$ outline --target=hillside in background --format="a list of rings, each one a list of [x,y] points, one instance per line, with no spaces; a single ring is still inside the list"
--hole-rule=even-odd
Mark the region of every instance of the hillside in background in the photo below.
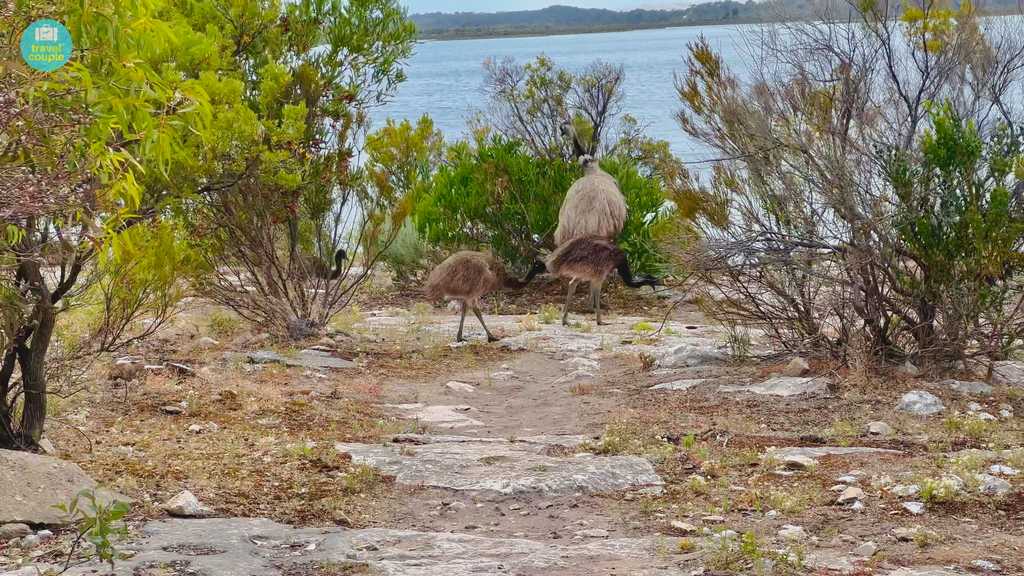
[[[467,12],[415,14],[411,17],[418,27],[422,38],[443,39],[615,31],[683,26],[760,22],[811,16],[817,13],[823,3],[817,0],[780,0],[768,2],[722,0],[698,4],[683,9],[618,11],[603,9],[592,9],[555,5],[544,9],[490,13]],[[991,0],[977,5],[992,13],[1005,13],[1020,11],[1020,0]]]

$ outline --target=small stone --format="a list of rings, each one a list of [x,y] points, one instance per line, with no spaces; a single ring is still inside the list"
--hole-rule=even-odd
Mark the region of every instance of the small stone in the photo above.
[[[195,348],[203,350],[210,350],[216,348],[220,346],[220,342],[208,336],[205,336],[196,341]]]
[[[808,536],[802,527],[793,525],[784,525],[778,532],[778,536],[784,540],[799,541],[805,540]]]
[[[913,540],[920,530],[920,527],[909,528],[903,527],[897,527],[890,532],[897,541],[908,542]]]
[[[1003,496],[1009,493],[1012,488],[1009,482],[1000,478],[987,474],[979,474],[975,476],[981,484],[978,491],[989,496]]]
[[[838,493],[842,492],[848,488],[848,484],[836,484],[829,489],[831,492]]]
[[[724,516],[716,515],[710,515],[702,518],[702,521],[708,523],[724,523],[726,519]]]
[[[713,535],[711,538],[718,541],[736,539],[739,535],[737,531],[731,530],[725,530]]]
[[[1018,470],[1009,466],[999,464],[995,464],[989,467],[989,472],[993,475],[1008,476],[1010,477],[1017,476],[1019,472]]]
[[[781,513],[776,510],[769,510],[769,511],[765,513],[765,517],[768,518],[776,518],[781,515],[779,514]]]
[[[508,506],[509,510],[513,511],[517,511],[522,509],[524,507],[520,504],[513,504]]]
[[[688,523],[680,521],[673,521],[669,524],[675,531],[680,533],[687,534],[696,533],[699,529],[698,527]]]
[[[853,555],[864,558],[871,558],[878,550],[878,545],[872,541],[868,541],[856,547],[852,550]]]
[[[54,535],[52,531],[44,529],[36,533],[36,536],[39,537],[41,542],[45,542],[53,539]]]
[[[975,415],[978,420],[985,421],[995,421],[998,419],[993,415],[986,412],[979,412]]]
[[[978,412],[983,410],[984,408],[982,405],[976,402],[971,402],[967,404],[967,410],[971,412]]]
[[[180,415],[184,413],[184,408],[179,405],[165,405],[160,408],[161,412],[168,415]]]
[[[977,381],[963,381],[952,379],[942,381],[941,385],[951,389],[961,394],[970,395],[991,395],[993,390],[991,386],[983,382]]]
[[[901,366],[897,368],[897,373],[906,376],[913,378],[919,376],[921,373],[920,369],[916,366],[909,360],[906,360]]]
[[[1003,409],[1004,410],[1000,410],[999,414],[1000,418],[1005,419],[1009,419],[1013,418],[1014,414],[1013,412],[1009,410]]]
[[[925,504],[920,502],[905,502],[900,506],[913,515],[922,515],[925,511]]]
[[[43,543],[42,538],[35,534],[31,534],[21,538],[17,540],[17,544],[20,548],[24,550],[28,550],[37,546]]]
[[[851,475],[845,475],[836,479],[836,481],[845,484],[850,485],[858,483],[858,477]]]
[[[883,421],[875,421],[868,423],[867,428],[868,434],[876,436],[888,436],[893,434],[893,429],[889,424]]]
[[[896,408],[901,411],[907,412],[915,415],[928,416],[942,412],[945,408],[940,399],[929,392],[918,390],[908,392],[902,396]]]
[[[450,390],[455,392],[468,393],[472,393],[476,392],[476,387],[470,384],[456,381],[450,381],[445,384],[446,388]]]
[[[971,566],[983,571],[988,572],[1000,572],[1001,568],[999,565],[989,561],[979,559],[971,562]]]
[[[32,534],[32,530],[28,525],[20,523],[12,523],[8,524],[0,525],[0,543],[9,541],[17,538],[21,538]]]
[[[891,488],[890,492],[898,497],[907,498],[916,496],[920,491],[920,487],[915,484],[904,485],[897,485]]]
[[[582,537],[589,538],[608,538],[610,534],[607,530],[601,529],[588,529],[586,530],[577,531],[575,534]]]
[[[788,455],[783,460],[784,466],[789,469],[800,470],[805,470],[813,468],[819,463],[812,458],[801,455]]]
[[[782,375],[789,377],[800,377],[805,375],[810,372],[810,367],[807,361],[801,357],[796,357],[791,360],[782,372]]]
[[[182,518],[205,518],[213,515],[213,510],[202,504],[191,492],[186,490],[180,493],[162,505],[161,508],[167,512],[171,516]]]
[[[853,511],[858,512],[862,512],[866,507],[862,501],[858,500],[851,505],[850,509]]]
[[[849,486],[840,494],[836,501],[837,504],[844,504],[849,503],[863,499],[866,496],[863,490],[854,486]]]

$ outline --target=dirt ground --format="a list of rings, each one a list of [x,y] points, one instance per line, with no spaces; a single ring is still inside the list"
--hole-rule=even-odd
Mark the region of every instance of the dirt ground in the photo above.
[[[852,375],[812,362],[812,374],[827,376],[833,384],[822,394],[791,397],[725,394],[713,386],[668,393],[650,387],[682,378],[713,377],[719,385],[766,379],[786,363],[733,359],[708,368],[660,369],[629,346],[658,341],[650,333],[668,312],[681,331],[710,324],[694,306],[613,288],[607,301],[615,335],[605,344],[594,377],[565,381],[567,355],[538,349],[517,350],[482,342],[477,325],[467,319],[472,344],[450,347],[451,313],[426,307],[412,289],[370,295],[337,322],[336,356],[357,361],[359,369],[325,372],[248,363],[236,355],[252,348],[253,329],[227,314],[200,303],[177,320],[172,329],[130,353],[151,366],[170,361],[188,365],[194,372],[152,371],[131,382],[109,380],[107,361],[97,365],[84,392],[55,406],[48,435],[60,456],[77,462],[97,480],[133,498],[132,525],[165,516],[158,504],[186,488],[225,517],[263,517],[298,526],[387,527],[557,541],[585,528],[600,528],[615,537],[674,536],[672,555],[700,557],[708,573],[750,573],[753,556],[772,557],[784,526],[801,526],[806,536],[790,547],[810,557],[874,542],[880,547],[847,573],[869,574],[885,566],[950,566],[977,573],[976,559],[996,563],[1004,574],[1024,574],[1024,485],[1018,475],[1009,494],[995,498],[967,490],[954,495],[928,494],[926,514],[910,515],[884,483],[929,485],[949,472],[969,476],[986,471],[992,459],[984,451],[1010,450],[1001,462],[1024,471],[1024,391],[1004,386],[982,399],[955,394],[934,384],[949,375],[901,376],[894,373]],[[639,455],[651,460],[666,484],[660,494],[563,495],[549,498],[498,497],[403,485],[333,449],[335,442],[376,444],[402,433],[458,434],[404,418],[393,406],[419,403],[427,406],[472,404],[473,416],[484,423],[472,435],[487,438],[574,434],[588,436],[588,452]],[[489,319],[506,338],[535,330],[553,314],[549,303],[560,303],[561,286],[554,284],[492,302]],[[787,446],[851,446],[893,449],[899,453],[823,457],[807,470],[782,470],[764,451]],[[689,548],[696,537],[678,523],[751,535],[745,552]],[[900,395],[914,388],[938,394],[948,408],[942,417],[920,418],[895,411]],[[862,512],[835,504],[837,479],[852,474],[870,495]],[[991,413],[1008,406],[1016,416],[981,425],[966,417],[974,400]],[[586,323],[581,297],[574,315],[579,333],[600,334],[605,328]],[[881,419],[896,431],[886,438],[868,435],[866,425]],[[810,561],[793,568],[793,573],[832,573]],[[455,380],[476,388],[470,399],[445,385]],[[36,560],[59,557],[63,549],[56,545]],[[0,548],[0,554],[13,566],[19,553]],[[259,348],[291,349],[291,345],[261,342]],[[983,452],[960,458],[950,455],[968,448]],[[217,339],[218,345],[200,345],[203,335]],[[628,316],[649,319],[641,325],[622,319]],[[909,537],[893,537],[899,528],[911,529]]]

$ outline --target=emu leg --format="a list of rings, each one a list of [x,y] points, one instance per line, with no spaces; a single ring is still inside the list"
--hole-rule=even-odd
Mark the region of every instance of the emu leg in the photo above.
[[[493,336],[487,327],[484,321],[481,311],[478,306],[474,306],[473,311],[478,319],[486,334],[489,342],[494,342],[499,340],[497,337]]]
[[[467,305],[463,300],[461,308],[461,314],[459,327],[456,338],[456,342],[464,342],[463,331],[466,314]]]
[[[600,301],[603,282],[591,282],[591,297],[594,304],[597,325],[604,325],[608,324],[602,321],[601,310],[601,305]]]
[[[563,310],[562,323],[564,325],[568,325],[568,319],[569,309],[573,295],[574,295],[576,288],[577,281],[573,278],[569,283],[567,293],[565,305]]]

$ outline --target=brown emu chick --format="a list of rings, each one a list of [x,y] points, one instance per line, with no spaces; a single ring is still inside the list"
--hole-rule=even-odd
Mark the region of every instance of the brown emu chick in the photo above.
[[[660,281],[650,276],[634,277],[629,267],[625,252],[612,242],[602,238],[592,237],[585,237],[572,240],[556,249],[547,259],[547,270],[555,276],[569,279],[569,285],[562,318],[563,325],[567,324],[570,303],[575,292],[577,283],[585,281],[590,283],[591,291],[591,300],[595,310],[597,324],[602,326],[600,299],[603,284],[612,271],[617,271],[626,285],[633,288],[645,286],[657,287]]]
[[[589,156],[583,156],[584,175],[571,186],[560,209],[558,225],[554,238],[556,246],[561,246],[574,239],[585,237],[596,237],[614,241],[622,231],[627,217],[627,208],[625,200],[615,179],[600,168],[597,161]]]
[[[461,301],[461,316],[456,341],[463,342],[463,330],[467,308],[471,309],[478,319],[490,342],[497,341],[485,324],[479,305],[480,298],[493,291],[502,288],[519,288],[526,285],[537,273],[544,271],[544,264],[536,263],[527,278],[522,281],[507,278],[504,266],[491,254],[472,251],[460,251],[450,256],[435,268],[428,277],[425,288],[426,295],[432,299],[444,298]]]

